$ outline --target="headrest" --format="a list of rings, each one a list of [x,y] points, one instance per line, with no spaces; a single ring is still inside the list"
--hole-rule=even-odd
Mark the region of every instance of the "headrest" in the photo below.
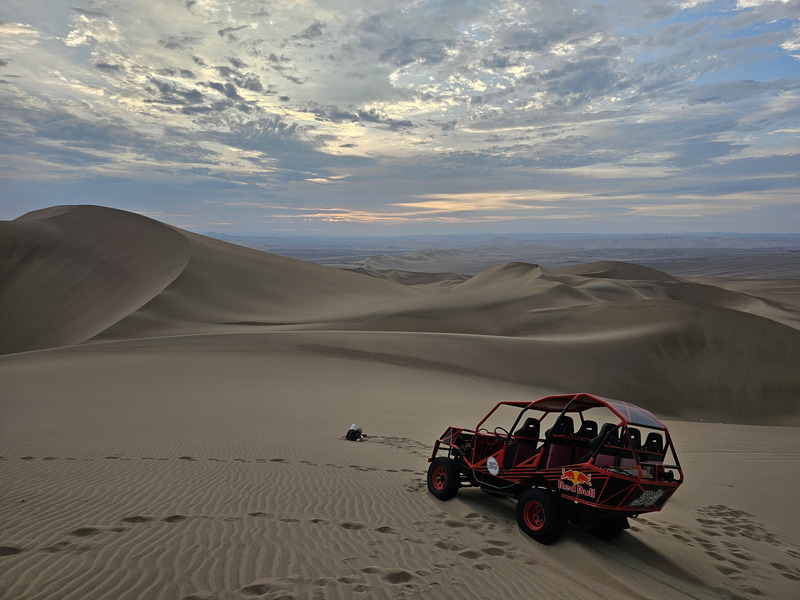
[[[655,432],[650,432],[647,437],[644,446],[644,450],[650,452],[655,452],[659,453],[663,452],[663,441],[662,437],[659,433]]]
[[[538,438],[539,431],[539,427],[540,423],[538,419],[534,417],[528,417],[525,421],[522,427],[521,427],[514,432],[514,436]]]
[[[601,446],[605,439],[605,444],[614,444],[619,442],[616,431],[617,426],[611,423],[605,423],[602,427],[600,433],[590,441],[590,448],[594,451]]]

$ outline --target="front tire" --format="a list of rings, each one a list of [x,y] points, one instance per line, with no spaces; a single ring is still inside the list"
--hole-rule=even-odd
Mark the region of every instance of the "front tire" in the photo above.
[[[427,477],[427,484],[429,492],[435,497],[440,500],[448,500],[454,497],[457,493],[460,486],[460,476],[457,464],[453,459],[441,457],[432,460],[429,467]]]
[[[542,489],[534,488],[524,491],[518,500],[516,513],[519,527],[529,536],[540,543],[548,544],[559,538],[566,528],[566,514],[561,505],[560,498]]]

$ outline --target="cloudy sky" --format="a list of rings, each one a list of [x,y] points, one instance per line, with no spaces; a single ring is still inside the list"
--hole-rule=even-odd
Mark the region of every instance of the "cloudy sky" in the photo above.
[[[463,232],[800,232],[800,0],[72,0],[1,0],[0,5],[0,219],[13,219],[27,211],[57,204],[100,204],[135,211],[191,230],[245,233],[401,234]]]

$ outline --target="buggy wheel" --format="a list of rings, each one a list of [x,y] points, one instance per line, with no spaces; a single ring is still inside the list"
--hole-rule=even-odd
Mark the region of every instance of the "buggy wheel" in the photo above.
[[[566,515],[561,505],[558,497],[542,489],[534,488],[525,491],[520,497],[516,509],[518,525],[524,532],[538,542],[545,544],[551,543],[561,536],[566,527]]]
[[[460,486],[460,476],[458,468],[454,460],[449,458],[440,457],[432,460],[429,467],[427,477],[427,484],[429,492],[440,500],[447,500],[453,498],[457,493]]]

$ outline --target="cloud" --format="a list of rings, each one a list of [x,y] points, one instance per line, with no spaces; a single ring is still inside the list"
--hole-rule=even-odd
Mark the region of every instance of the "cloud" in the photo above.
[[[158,40],[158,43],[162,46],[170,50],[178,50],[191,49],[200,39],[195,35],[183,33],[179,34],[169,35]]]
[[[41,36],[39,32],[29,24],[19,23],[7,23],[0,22],[0,57],[6,58],[16,55],[37,44],[40,42]]]
[[[114,21],[102,13],[87,12],[81,12],[77,18],[73,20],[73,26],[64,41],[65,46],[75,47],[92,44],[92,43],[109,44],[113,44],[120,41],[120,32]]]
[[[346,122],[363,124],[368,123],[372,123],[384,126],[388,130],[402,130],[416,126],[411,120],[406,120],[394,119],[388,116],[377,108],[344,110],[334,106],[322,106],[315,103],[309,103],[303,107],[303,110],[315,115],[319,121],[323,122],[342,123]]]
[[[248,25],[239,25],[241,26],[230,27],[226,27],[218,30],[217,33],[220,37],[228,37],[229,39],[236,40],[236,36],[230,35],[235,32],[240,31],[249,27]]]
[[[301,32],[291,36],[289,39],[293,41],[303,41],[310,42],[323,36],[323,31],[327,25],[324,22],[316,20]]]
[[[754,8],[764,6],[764,5],[777,3],[784,4],[789,4],[792,0],[737,0],[736,7],[740,9]]]
[[[793,35],[784,40],[781,44],[781,48],[794,58],[800,61],[800,25],[793,27]]]
[[[204,101],[204,96],[199,90],[186,88],[178,84],[167,81],[154,77],[150,77],[149,82],[153,85],[150,89],[158,94],[158,98],[148,98],[143,101],[147,102],[160,103],[176,105],[193,104],[198,104]]]
[[[789,189],[796,167],[796,139],[800,10],[799,0],[690,0],[663,3],[574,1],[523,3],[510,0],[413,2],[322,0],[156,3],[151,0],[103,0],[71,9],[51,0],[36,4],[13,0],[0,27],[2,140],[6,155],[27,153],[58,175],[94,177],[111,170],[120,178],[152,169],[159,174],[172,170],[177,181],[213,180],[234,194],[277,192],[310,219],[365,221],[370,214],[379,222],[488,222],[493,216],[530,222],[533,216],[556,219],[568,205],[575,214],[656,215],[658,210],[622,210],[624,201],[641,208],[634,193],[658,194],[701,177],[703,195],[736,184],[745,198],[751,186],[735,173],[747,173],[764,191]],[[319,195],[324,181],[330,209]]]
[[[102,70],[111,71],[119,71],[124,69],[124,67],[120,65],[103,62],[95,63],[95,67]]]

